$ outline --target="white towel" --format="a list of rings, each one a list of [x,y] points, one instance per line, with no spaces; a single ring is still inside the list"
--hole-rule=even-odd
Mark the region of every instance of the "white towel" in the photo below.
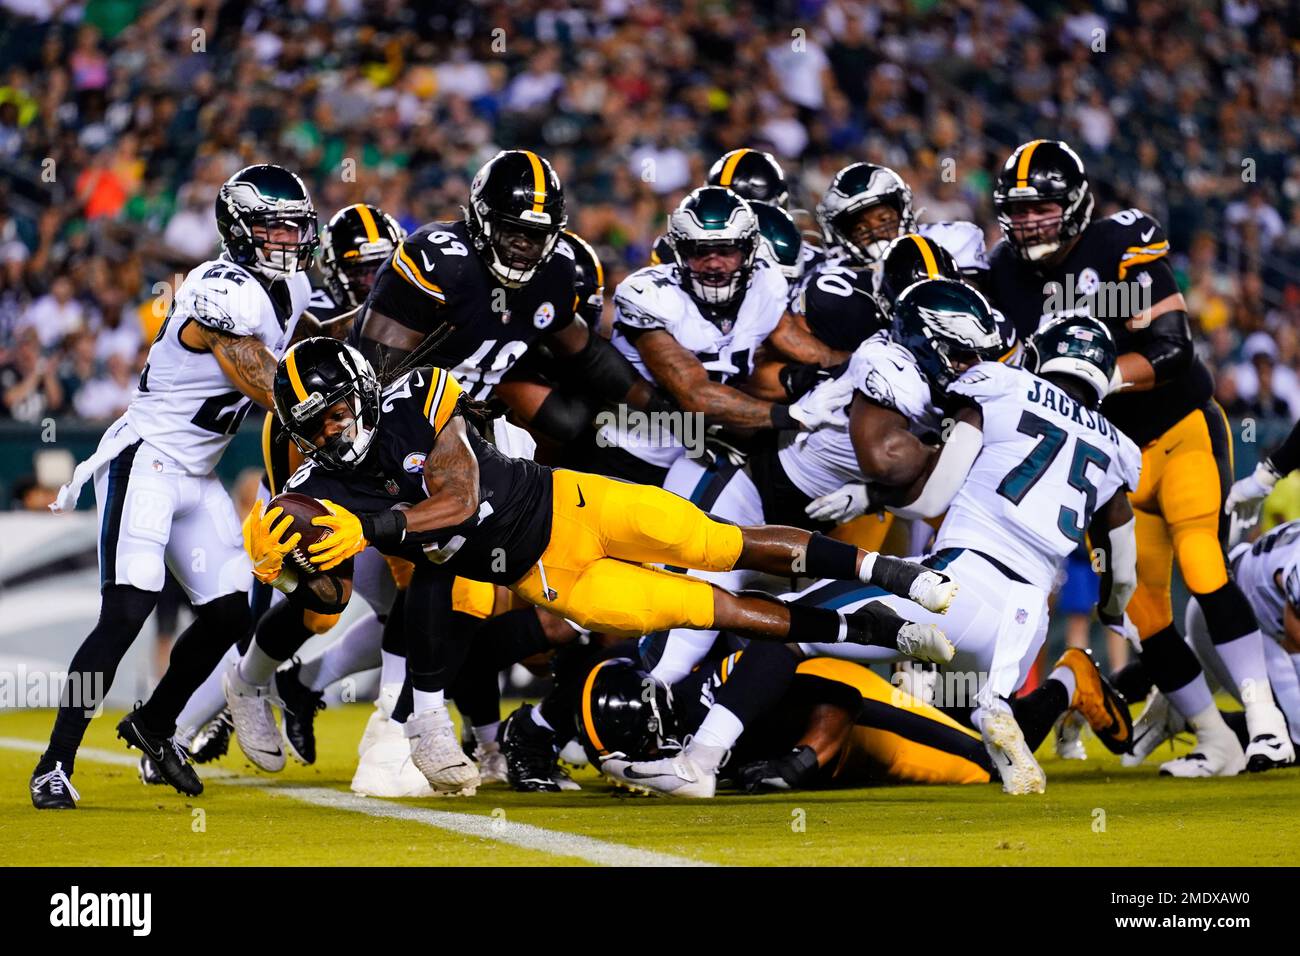
[[[139,440],[139,436],[123,417],[106,431],[96,452],[89,458],[77,466],[70,481],[61,487],[55,501],[49,505],[51,512],[62,513],[74,510],[82,489],[98,469],[108,463],[130,445]]]

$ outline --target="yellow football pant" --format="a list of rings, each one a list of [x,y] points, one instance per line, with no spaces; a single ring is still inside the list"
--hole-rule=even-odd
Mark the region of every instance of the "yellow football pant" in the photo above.
[[[1223,542],[1226,529],[1221,508],[1232,476],[1232,445],[1226,417],[1216,402],[1190,414],[1142,450],[1142,471],[1138,489],[1129,496],[1136,518],[1138,587],[1127,609],[1143,640],[1173,624],[1171,593],[1172,562],[1176,555],[1185,582],[1193,594],[1207,594],[1224,586],[1228,581]]]
[[[636,635],[676,627],[709,628],[714,623],[713,587],[698,579],[646,566],[659,563],[699,570],[730,571],[739,558],[743,543],[740,528],[715,520],[683,498],[665,490],[567,470],[553,472],[553,521],[550,541],[538,564],[510,587],[518,596],[596,631]]]

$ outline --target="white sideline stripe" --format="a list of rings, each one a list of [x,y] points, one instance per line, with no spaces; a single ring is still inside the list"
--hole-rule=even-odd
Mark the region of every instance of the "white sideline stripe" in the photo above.
[[[711,863],[569,833],[477,814],[434,810],[368,798],[321,787],[272,787],[270,778],[239,775],[223,768],[199,767],[200,776],[219,780],[227,785],[264,787],[267,793],[328,809],[358,813],[371,817],[403,820],[460,834],[560,856],[572,857],[603,866],[700,867],[716,865]],[[95,748],[82,748],[77,752],[80,759],[121,766],[136,767],[140,758],[127,754]],[[44,743],[21,738],[0,737],[0,747],[35,753],[44,752]]]

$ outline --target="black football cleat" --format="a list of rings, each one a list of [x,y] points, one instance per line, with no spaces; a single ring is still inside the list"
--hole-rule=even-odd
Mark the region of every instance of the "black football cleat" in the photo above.
[[[321,692],[313,691],[300,681],[301,661],[295,658],[291,666],[277,672],[275,676],[276,691],[282,702],[283,731],[294,759],[306,765],[312,765],[316,759],[316,743],[314,729],[314,720],[317,712],[325,708],[324,696]]]
[[[512,788],[521,792],[558,792],[562,789],[555,779],[558,767],[558,753],[554,732],[536,723],[531,716],[532,707],[525,704],[513,712],[501,726],[498,739],[506,760],[508,781]]]
[[[146,755],[141,755],[138,767],[138,773],[143,784],[150,785],[163,785],[167,783],[160,771],[156,762]]]
[[[224,708],[218,715],[202,727],[191,743],[190,753],[192,761],[197,764],[209,763],[226,755],[233,732],[233,723],[229,710]]]
[[[117,735],[131,748],[139,749],[153,761],[163,780],[184,795],[197,796],[203,792],[203,784],[190,764],[186,751],[169,735],[161,735],[149,730],[141,723],[138,707],[117,724]]]
[[[33,805],[37,810],[66,809],[76,809],[76,800],[81,797],[72,785],[68,776],[62,768],[62,761],[57,761],[53,770],[43,774],[34,772],[30,781],[30,792]]]

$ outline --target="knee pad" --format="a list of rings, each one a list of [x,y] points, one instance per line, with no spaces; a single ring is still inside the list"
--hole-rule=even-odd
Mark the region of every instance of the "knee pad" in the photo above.
[[[1190,591],[1199,595],[1209,594],[1223,587],[1228,581],[1226,566],[1222,549],[1217,534],[1217,522],[1207,527],[1210,522],[1199,522],[1190,528],[1174,528],[1174,546],[1180,570]]]
[[[323,613],[306,609],[303,613],[303,626],[314,635],[319,635],[328,631],[336,625],[341,617],[341,613]]]

